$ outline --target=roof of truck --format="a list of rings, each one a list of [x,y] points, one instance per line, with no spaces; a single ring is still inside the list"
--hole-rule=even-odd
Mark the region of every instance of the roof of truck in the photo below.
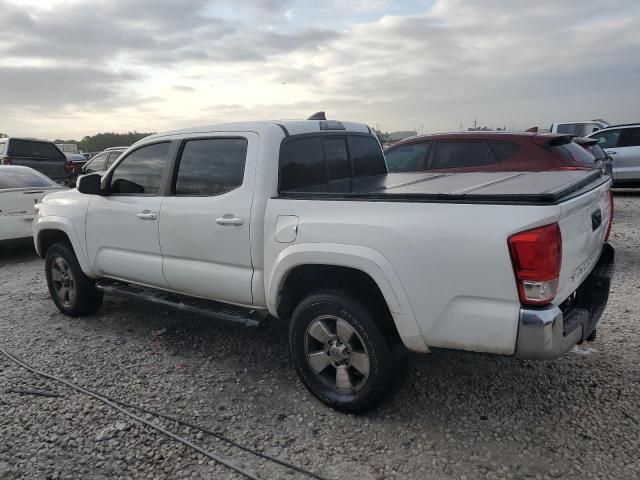
[[[262,121],[244,122],[226,123],[180,129],[166,132],[157,133],[145,138],[144,140],[187,134],[221,132],[241,132],[252,131],[260,133],[276,128],[281,130],[285,136],[311,133],[327,131],[345,131],[367,133],[372,133],[372,130],[365,124],[335,120],[274,120],[272,121]],[[331,128],[336,126],[340,125],[344,128]]]

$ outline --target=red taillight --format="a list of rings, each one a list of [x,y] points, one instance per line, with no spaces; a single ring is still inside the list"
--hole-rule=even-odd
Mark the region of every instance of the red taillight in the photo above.
[[[3,165],[11,165],[12,163],[12,159],[10,156],[6,155],[6,156],[1,157],[1,161],[0,163]]]
[[[610,189],[609,193],[611,206],[610,207],[610,216],[604,240],[605,242],[609,239],[612,227],[614,216],[614,202],[613,193]]]
[[[571,166],[563,166],[565,167],[560,167],[554,168],[554,170],[559,171],[569,171],[586,170],[590,170],[594,168],[594,167]]]
[[[562,239],[559,224],[555,223],[515,234],[508,238],[508,243],[521,303],[529,305],[541,305],[550,303],[556,295],[562,260]]]

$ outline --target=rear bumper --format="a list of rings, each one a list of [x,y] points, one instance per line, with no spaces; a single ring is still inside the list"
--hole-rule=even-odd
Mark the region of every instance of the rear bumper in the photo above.
[[[607,304],[612,279],[614,271],[614,249],[610,244],[605,243],[599,260],[591,273],[575,293],[573,297],[562,305],[539,308],[521,308],[520,313],[518,335],[515,356],[522,359],[544,360],[556,358],[565,353],[575,345],[585,340],[594,330]]]

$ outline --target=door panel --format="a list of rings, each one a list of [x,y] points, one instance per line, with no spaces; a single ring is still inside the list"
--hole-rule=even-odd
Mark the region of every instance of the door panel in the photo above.
[[[616,180],[625,181],[640,180],[640,128],[623,128],[616,150],[617,152],[617,165],[614,164],[614,168],[616,168],[617,172]]]
[[[170,141],[143,146],[131,152],[114,170],[111,178],[108,196],[93,196],[87,212],[86,229],[87,253],[94,272],[104,276],[162,288],[167,288],[167,283],[162,272],[162,257],[160,248],[158,227],[162,203],[165,197],[160,196],[160,189],[167,165]]]
[[[162,271],[162,260],[158,235],[158,220],[163,198],[159,197],[110,196],[106,197],[95,196],[90,203],[86,222],[87,252],[94,272],[104,276],[121,279],[152,286],[167,287]],[[157,219],[137,217],[144,212],[150,214],[155,213]]]
[[[246,305],[253,304],[251,282],[253,274],[250,249],[250,219],[255,165],[257,154],[257,135],[245,133],[238,134],[226,133],[223,135],[197,139],[186,139],[180,155],[174,191],[175,195],[166,198],[162,206],[160,228],[160,241],[163,257],[163,272],[171,289],[199,297]]]

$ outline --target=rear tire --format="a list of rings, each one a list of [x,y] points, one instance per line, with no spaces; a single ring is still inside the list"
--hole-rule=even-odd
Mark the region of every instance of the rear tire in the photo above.
[[[301,380],[308,390],[325,404],[337,410],[354,413],[362,412],[378,406],[394,386],[394,376],[398,372],[397,355],[393,350],[393,344],[387,341],[370,311],[360,303],[346,294],[338,291],[323,291],[309,296],[300,302],[293,313],[289,333],[290,348],[296,370]]]
[[[48,288],[52,299],[57,307],[63,314],[74,317],[90,314],[97,310],[102,302],[102,293],[97,290],[93,282],[84,274],[70,245],[65,242],[54,243],[46,252],[45,267]]]

